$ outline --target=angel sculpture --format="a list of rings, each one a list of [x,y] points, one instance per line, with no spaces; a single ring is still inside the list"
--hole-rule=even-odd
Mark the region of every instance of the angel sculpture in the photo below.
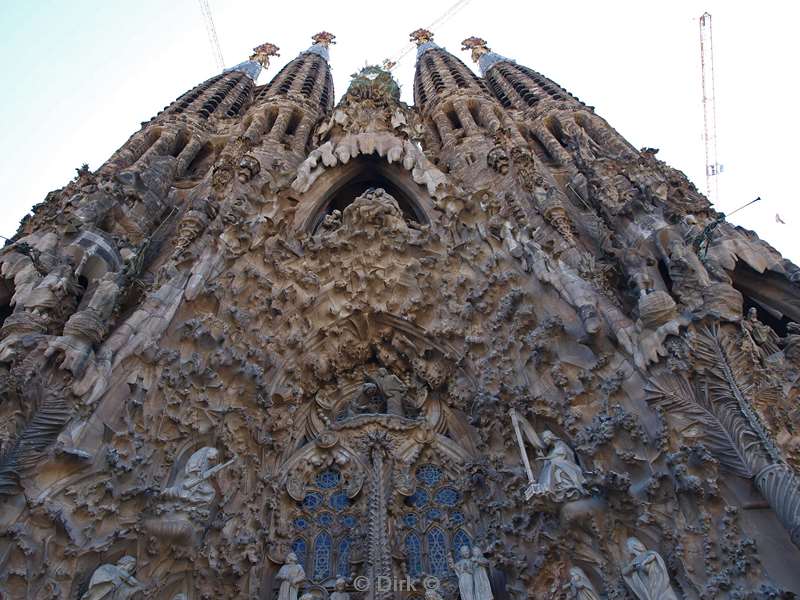
[[[549,496],[560,502],[576,499],[589,494],[585,488],[585,478],[572,449],[560,438],[547,429],[539,436],[531,424],[512,409],[511,414],[522,457],[530,483],[525,493],[527,500],[534,496]],[[525,438],[536,449],[537,459],[543,462],[537,482],[534,478],[525,446]]]

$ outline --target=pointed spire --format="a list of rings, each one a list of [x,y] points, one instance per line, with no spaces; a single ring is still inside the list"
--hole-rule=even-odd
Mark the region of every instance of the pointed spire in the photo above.
[[[280,56],[278,52],[279,48],[272,43],[266,42],[254,48],[253,53],[247,61],[244,61],[230,68],[223,70],[223,73],[236,71],[243,72],[254,81],[256,81],[262,69],[269,68],[269,58],[272,56]]]
[[[416,43],[417,47],[417,58],[418,58],[427,51],[434,48],[439,48],[439,46],[432,41],[434,36],[432,32],[426,29],[421,29],[414,30],[410,35],[410,41]]]
[[[335,40],[335,35],[327,31],[323,31],[311,36],[314,44],[301,54],[311,53],[316,54],[323,58],[327,62],[329,62],[329,46],[336,43]]]
[[[470,50],[473,62],[478,64],[482,75],[485,75],[488,70],[495,64],[499,62],[505,62],[514,63],[515,61],[491,51],[487,44],[487,40],[474,36],[462,40],[462,50]]]

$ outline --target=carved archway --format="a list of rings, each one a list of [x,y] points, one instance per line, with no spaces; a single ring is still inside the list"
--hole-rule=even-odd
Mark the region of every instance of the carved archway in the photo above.
[[[399,166],[391,164],[379,157],[371,155],[358,157],[334,169],[326,170],[303,196],[295,215],[295,228],[311,233],[315,230],[327,214],[336,209],[341,210],[366,190],[370,188],[382,188],[396,199],[406,219],[425,225],[431,224],[435,219],[433,199],[428,195],[425,187],[414,182],[407,172]]]

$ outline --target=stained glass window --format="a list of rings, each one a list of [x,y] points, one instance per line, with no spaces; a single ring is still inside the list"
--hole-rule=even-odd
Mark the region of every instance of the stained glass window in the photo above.
[[[335,470],[329,469],[318,474],[316,478],[316,482],[319,487],[323,489],[330,489],[335,487],[339,484],[341,477],[339,472]]]
[[[414,576],[418,576],[422,571],[422,560],[420,540],[416,534],[411,533],[406,536],[405,541],[407,560],[407,564],[409,575]]]
[[[433,508],[427,511],[426,516],[429,521],[435,521],[440,520],[443,516],[443,512],[437,508]]]
[[[418,507],[422,507],[427,503],[428,499],[428,495],[426,491],[419,489],[406,499],[406,503],[412,506]]]
[[[333,514],[326,512],[322,512],[324,513],[319,514],[317,518],[317,523],[322,526],[326,527],[330,526],[333,522]]]
[[[430,564],[430,571],[432,575],[439,576],[443,576],[447,575],[449,571],[448,558],[448,549],[443,531],[437,527],[430,529],[427,535],[428,556]]]
[[[313,580],[321,581],[331,576],[331,568],[332,540],[330,535],[326,532],[321,532],[316,538],[314,544],[314,557]]]
[[[403,516],[403,521],[406,526],[412,528],[416,526],[418,522],[418,518],[416,514],[408,513]]]
[[[449,487],[445,487],[438,490],[435,495],[434,499],[436,503],[446,506],[453,506],[457,505],[460,499],[460,494],[454,489]]]
[[[350,564],[349,560],[350,554],[351,541],[349,537],[343,537],[338,544],[338,553],[336,573],[336,577],[349,577],[350,573]]]
[[[338,512],[348,507],[350,503],[349,499],[344,491],[340,491],[331,495],[329,502],[329,506]]]
[[[454,512],[450,514],[450,521],[455,525],[459,525],[464,523],[465,519],[463,513],[459,512]]]
[[[323,500],[323,496],[316,492],[312,492],[307,494],[303,500],[303,507],[309,510],[314,510],[322,504]]]
[[[461,547],[465,546],[471,549],[471,541],[468,535],[460,528],[453,537],[453,552],[456,557],[460,556],[460,551]]]
[[[301,517],[297,517],[299,518],[294,519],[293,523],[294,527],[298,530],[305,530],[308,526],[309,524],[307,520]]]
[[[292,544],[292,552],[296,555],[298,559],[298,563],[305,569],[306,563],[306,542],[301,538],[297,538]]]
[[[435,485],[442,478],[442,473],[440,469],[433,465],[427,464],[419,467],[416,472],[416,476],[419,481],[426,485],[431,486]]]
[[[351,528],[355,526],[357,522],[356,516],[350,514],[346,514],[341,516],[340,521],[341,525],[346,528]]]

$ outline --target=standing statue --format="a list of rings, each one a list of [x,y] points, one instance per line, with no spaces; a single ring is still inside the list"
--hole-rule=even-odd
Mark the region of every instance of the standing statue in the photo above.
[[[460,549],[460,559],[454,564],[454,570],[458,579],[458,586],[461,600],[477,600],[475,592],[475,580],[474,571],[475,565],[471,557],[469,546],[462,546]]]
[[[494,598],[491,588],[488,572],[489,572],[489,562],[484,556],[480,548],[476,545],[472,550],[473,571],[475,600],[493,600]]]
[[[671,586],[669,576],[666,565],[662,557],[657,552],[648,550],[641,541],[634,537],[629,537],[626,546],[631,562],[623,568],[622,573],[626,583],[638,600],[678,600],[677,596]]]
[[[573,595],[574,600],[599,600],[599,596],[592,583],[582,569],[578,567],[572,567],[570,570],[570,579],[569,588]]]
[[[330,600],[350,600],[350,594],[345,591],[346,587],[346,580],[343,578],[338,578],[335,583],[335,590],[330,596]]]
[[[286,556],[286,562],[280,569],[277,575],[277,579],[281,582],[277,600],[298,600],[299,588],[301,583],[305,581],[306,577],[303,567],[298,564],[298,560],[295,553],[291,552]]]
[[[142,587],[138,580],[134,577],[136,566],[136,560],[133,556],[125,555],[115,564],[103,564],[95,570],[90,580],[88,590],[82,595],[81,600],[126,600],[133,597]]]

